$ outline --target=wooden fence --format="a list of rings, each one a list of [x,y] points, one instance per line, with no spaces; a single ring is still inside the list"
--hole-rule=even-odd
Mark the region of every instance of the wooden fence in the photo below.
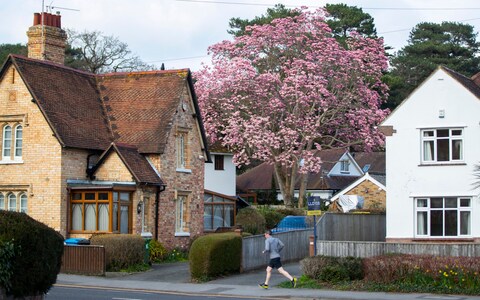
[[[317,240],[336,241],[385,241],[386,233],[386,216],[383,214],[357,214],[329,213],[323,214],[317,222]]]
[[[283,262],[292,261],[297,261],[306,257],[309,256],[309,238],[313,233],[313,228],[308,229],[298,230],[272,234],[273,236],[278,238],[286,245],[281,254]],[[269,260],[268,254],[261,254],[265,247],[265,239],[263,234],[261,235],[250,236],[243,238],[242,249],[242,271],[248,271],[266,267]]]
[[[341,257],[351,256],[356,257],[369,257],[392,253],[405,254],[426,254],[440,256],[447,256],[480,257],[480,244],[466,244],[422,243],[396,243],[374,242],[339,241],[338,241],[317,241],[317,255],[321,255]]]
[[[61,273],[69,273],[87,275],[97,275],[101,276],[105,275],[106,269],[105,254],[105,250],[103,246],[85,245],[81,245],[77,246],[73,245],[64,245],[64,253],[62,259]]]

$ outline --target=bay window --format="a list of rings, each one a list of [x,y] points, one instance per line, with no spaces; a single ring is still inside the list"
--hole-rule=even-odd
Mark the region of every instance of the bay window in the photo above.
[[[132,211],[132,207],[131,192],[122,191],[75,191],[71,193],[71,232],[101,232],[124,233],[131,233]]]
[[[236,202],[236,198],[225,197],[220,195],[208,193],[204,193],[204,231],[213,231],[220,227],[230,227],[234,226],[235,206]]]

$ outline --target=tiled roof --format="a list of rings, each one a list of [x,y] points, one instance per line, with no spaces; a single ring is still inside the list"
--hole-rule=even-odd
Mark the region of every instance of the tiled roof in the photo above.
[[[117,151],[130,171],[135,177],[137,182],[163,185],[163,182],[159,176],[152,167],[144,155],[142,155],[138,152],[137,148],[132,146],[121,144],[115,144]]]
[[[162,153],[164,150],[168,132],[171,128],[176,109],[182,95],[186,94],[188,70],[176,70],[174,71],[164,71],[125,73],[102,75],[98,76],[98,84],[102,100],[105,106],[116,141],[137,146],[140,153]]]
[[[355,160],[363,171],[367,164],[370,165],[367,172],[371,174],[385,174],[386,172],[385,152],[355,152],[351,153]]]
[[[478,98],[480,98],[480,88],[472,79],[467,77],[463,75],[444,66],[440,67],[444,70],[455,79],[471,92]]]
[[[167,138],[167,133],[171,126],[176,109],[181,97],[188,94],[189,69],[123,73],[117,73],[96,75],[59,65],[46,61],[31,59],[16,55],[11,55],[10,59],[17,69],[61,143],[67,147],[101,150],[105,150],[112,141],[134,145],[140,153],[163,153]]]
[[[106,149],[112,140],[112,135],[107,125],[107,121],[97,89],[94,75],[65,67],[48,62],[25,58],[18,56],[11,56],[12,61],[40,109],[43,113],[60,142],[64,146],[78,148],[101,150]]]

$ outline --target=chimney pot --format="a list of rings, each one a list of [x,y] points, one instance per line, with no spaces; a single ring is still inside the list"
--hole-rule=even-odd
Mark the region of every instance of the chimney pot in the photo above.
[[[33,26],[41,24],[41,17],[40,13],[34,13],[34,17]]]

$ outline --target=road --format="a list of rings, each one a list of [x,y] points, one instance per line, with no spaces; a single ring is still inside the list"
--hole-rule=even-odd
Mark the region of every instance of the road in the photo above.
[[[260,299],[264,300],[273,299],[277,300],[283,298],[275,297],[252,297],[208,295],[204,295],[189,293],[143,290],[141,290],[92,287],[68,287],[55,285],[48,293],[45,298],[47,300],[83,300],[88,299],[111,300],[155,300],[159,299],[166,300],[188,300],[190,299],[205,300],[209,299],[220,300],[226,299],[231,300],[237,300]],[[289,296],[282,299],[291,299]]]

